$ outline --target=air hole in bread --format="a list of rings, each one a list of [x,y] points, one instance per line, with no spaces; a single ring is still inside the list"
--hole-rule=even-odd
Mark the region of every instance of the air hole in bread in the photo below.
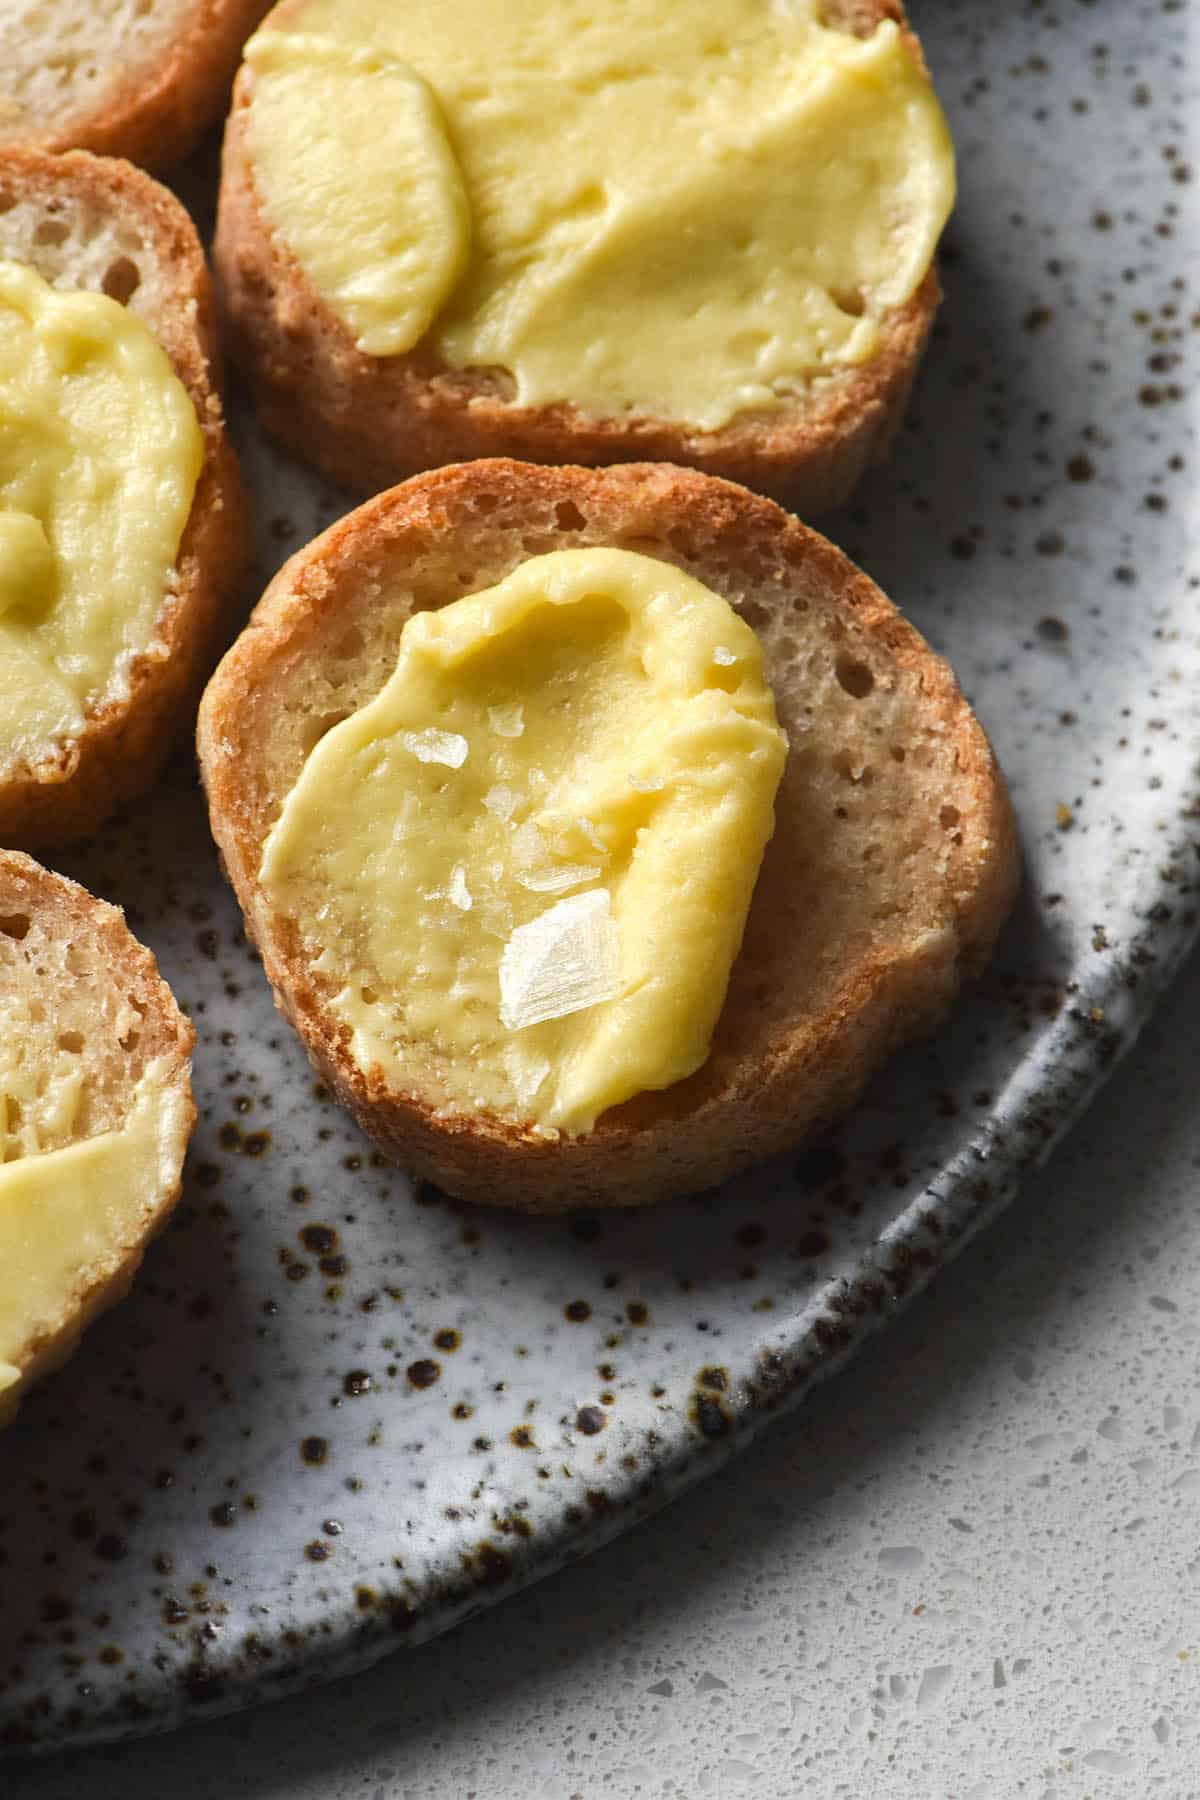
[[[860,289],[852,289],[835,292],[832,297],[835,304],[841,312],[854,317],[861,317],[866,309],[866,298]]]
[[[865,787],[873,784],[874,772],[870,766],[858,761],[850,751],[844,749],[835,752],[831,760],[832,768],[845,779]]]
[[[69,226],[61,220],[46,219],[39,223],[34,232],[34,244],[41,246],[59,246],[65,242],[69,234]]]
[[[121,256],[114,260],[105,271],[101,284],[102,290],[108,297],[123,305],[127,303],[141,283],[140,271],[129,256]]]
[[[364,653],[365,645],[362,633],[357,627],[352,627],[340,638],[334,648],[334,655],[340,659],[347,660],[359,657]]]
[[[71,1054],[81,1054],[84,1047],[84,1039],[82,1033],[75,1031],[64,1031],[57,1036],[57,1044],[58,1048]]]
[[[349,715],[349,709],[339,709],[332,712],[309,719],[306,723],[301,740],[305,755],[309,754],[327,733],[345,720]]]
[[[0,215],[13,209],[18,201],[16,195],[9,189],[0,188]]]
[[[122,1050],[129,1052],[136,1050],[140,1041],[140,1034],[138,1030],[132,1028],[119,1039],[119,1043]]]
[[[948,804],[941,807],[939,814],[939,822],[944,829],[951,829],[959,824],[961,816],[958,807]]]
[[[21,913],[6,915],[0,915],[0,934],[21,942],[27,936],[31,923],[29,915]]]
[[[896,762],[902,764],[906,758],[906,751],[904,747],[899,745],[893,745],[890,750],[891,758]]]
[[[872,692],[874,685],[874,677],[870,669],[863,663],[847,655],[840,655],[837,660],[835,670],[837,681],[846,693],[855,698],[864,698]]]
[[[565,531],[576,531],[584,529],[586,521],[582,512],[572,501],[568,500],[556,504],[555,515],[559,529]]]
[[[362,1001],[368,1005],[373,1005],[377,1003],[379,997],[376,990],[368,986],[363,986],[360,991]]]

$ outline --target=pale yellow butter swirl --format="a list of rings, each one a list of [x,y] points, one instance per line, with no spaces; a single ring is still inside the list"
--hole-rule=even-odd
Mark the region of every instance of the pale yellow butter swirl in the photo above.
[[[329,732],[311,754],[266,843],[260,878],[271,907],[298,924],[359,1062],[450,1112],[489,1111],[548,1130],[587,1131],[610,1106],[685,1078],[706,1060],[767,839],[786,751],[755,635],[723,599],[670,565],[616,548],[564,551],[526,561],[499,585],[408,621],[395,672],[376,699]]]
[[[0,769],[15,759],[39,760],[81,730],[97,701],[122,697],[128,660],[153,644],[203,459],[203,438],[191,400],[165,353],[139,319],[104,294],[57,291],[24,265],[0,262]]]
[[[25,1361],[92,1287],[137,1249],[162,1198],[163,1185],[171,1179],[188,1101],[169,1079],[165,1063],[151,1063],[139,1081],[124,1123],[118,1128],[65,1147],[0,1164],[0,1424],[6,1423],[12,1409],[5,1397],[21,1378]]]

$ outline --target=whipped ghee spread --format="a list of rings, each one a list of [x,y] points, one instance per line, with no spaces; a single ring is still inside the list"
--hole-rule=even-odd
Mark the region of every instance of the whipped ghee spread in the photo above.
[[[188,1100],[169,1080],[165,1061],[149,1063],[137,1086],[126,1119],[119,1128],[50,1151],[33,1151],[0,1163],[0,1423],[6,1422],[12,1411],[12,1392],[22,1377],[22,1362],[106,1267],[138,1244],[160,1197],[164,1169],[174,1156]],[[12,1098],[0,1090],[0,1105]]]
[[[57,291],[28,266],[0,261],[0,769],[13,760],[39,760],[80,730],[96,701],[120,697],[129,658],[148,649],[154,638],[203,459],[203,439],[191,400],[162,349],[139,320],[104,294]]]
[[[526,561],[497,586],[411,618],[404,627],[395,671],[378,696],[319,740],[266,841],[259,878],[269,905],[297,924],[331,990],[331,1009],[349,1029],[353,1059],[453,1113],[488,1111],[550,1132],[585,1133],[608,1107],[685,1078],[706,1060],[767,840],[786,753],[757,638],[724,599],[669,564],[612,548],[565,550]]]
[[[298,0],[246,46],[255,81],[247,117],[248,151],[262,203],[320,295],[370,355],[393,356],[426,341],[448,366],[508,370],[521,406],[569,401],[593,415],[644,414],[717,430],[740,412],[776,410],[816,377],[870,359],[881,345],[880,317],[911,297],[928,270],[954,197],[953,146],[932,86],[890,19],[864,40],[822,24],[823,0],[554,0],[408,0]]]

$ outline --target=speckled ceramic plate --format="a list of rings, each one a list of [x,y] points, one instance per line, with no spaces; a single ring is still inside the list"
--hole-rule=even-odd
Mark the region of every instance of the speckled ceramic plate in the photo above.
[[[1028,886],[995,968],[934,1043],[894,1064],[835,1138],[719,1192],[643,1215],[545,1222],[480,1213],[408,1187],[324,1095],[272,1004],[216,865],[190,769],[71,867],[97,891],[123,902],[197,1022],[201,1121],[179,1218],[148,1257],[140,1287],[0,1441],[0,1734],[9,1745],[48,1745],[143,1731],[321,1679],[422,1640],[631,1523],[721,1461],[889,1316],[999,1206],[1104,1078],[1194,933],[1199,661],[1191,386],[1197,352],[1196,225],[1188,144],[1187,14],[1177,0],[1149,7],[1053,0],[1018,8],[928,0],[914,8],[961,147],[962,200],[946,246],[946,303],[906,432],[853,511],[828,527],[955,663],[1008,769],[1027,849]],[[262,573],[341,509],[247,437],[260,511]]]

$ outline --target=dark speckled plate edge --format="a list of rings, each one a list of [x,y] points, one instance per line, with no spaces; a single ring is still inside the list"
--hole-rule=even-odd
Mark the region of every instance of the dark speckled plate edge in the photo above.
[[[609,1542],[732,1461],[769,1423],[796,1408],[816,1385],[836,1373],[1013,1200],[1025,1175],[1041,1165],[1068,1130],[1081,1119],[1117,1064],[1134,1047],[1139,1033],[1200,934],[1200,907],[1192,903],[1186,883],[1171,892],[1184,906],[1168,906],[1161,878],[1146,882],[1135,909],[1144,933],[1110,956],[1077,990],[977,1132],[907,1206],[848,1281],[833,1283],[779,1330],[787,1345],[762,1355],[756,1375],[711,1396],[708,1419],[699,1432],[679,1413],[664,1432],[653,1469],[635,1486],[618,1467],[591,1497],[592,1517],[541,1530],[529,1549],[493,1549],[474,1570],[442,1588],[433,1605],[414,1609],[399,1600],[354,1614],[343,1604],[329,1609],[330,1636],[316,1652],[306,1648],[250,1671],[240,1662],[236,1680],[228,1679],[219,1647],[191,1683],[172,1689],[166,1704],[98,1718],[70,1736],[69,1748],[166,1732],[194,1719],[218,1717],[362,1671],[401,1649],[414,1649],[528,1585]],[[1164,840],[1165,866],[1194,849],[1186,821],[1200,815],[1200,768],[1178,813],[1179,838]],[[0,1744],[0,1761],[53,1752],[67,1743]]]
[[[270,1699],[360,1670],[400,1646],[416,1646],[629,1528],[725,1465],[772,1420],[798,1405],[819,1380],[834,1373],[1014,1197],[1024,1172],[1037,1166],[1092,1100],[1117,1062],[1130,1048],[1197,935],[1197,916],[1187,888],[1163,869],[1194,868],[1200,786],[1194,767],[1172,797],[1169,822],[1122,903],[1123,917],[1139,925],[1118,949],[1073,961],[1067,1002],[991,1106],[987,1116],[858,1261],[848,1280],[818,1290],[808,1305],[774,1315],[770,1349],[762,1349],[749,1372],[710,1391],[700,1419],[678,1406],[663,1418],[654,1458],[632,1479],[614,1458],[597,1482],[583,1518],[563,1513],[540,1527],[534,1540],[505,1539],[470,1569],[428,1586],[412,1608],[398,1597],[358,1614],[351,1595],[330,1601],[322,1631],[293,1648],[278,1624],[262,1661],[246,1656],[246,1642],[215,1641],[189,1681],[152,1686],[133,1708],[95,1711],[78,1724],[47,1721],[39,1750],[138,1736]],[[1044,334],[1054,314],[1040,304],[1025,318],[1024,332]],[[1090,221],[1112,243],[1120,217],[1106,210]],[[1049,533],[1038,555],[1060,554],[1063,540]],[[889,588],[886,563],[868,560],[867,565]],[[1048,65],[1031,58],[1029,72],[1041,83]],[[964,137],[973,129],[966,97],[962,100]],[[962,539],[953,555],[974,555],[973,542]],[[920,593],[896,594],[914,612]],[[970,105],[986,83],[973,77]],[[853,550],[853,543],[833,524],[833,535]],[[985,287],[974,296],[986,309],[990,294]],[[1045,8],[1040,26],[1057,23]],[[1123,565],[1117,577],[1132,580],[1132,570]]]

